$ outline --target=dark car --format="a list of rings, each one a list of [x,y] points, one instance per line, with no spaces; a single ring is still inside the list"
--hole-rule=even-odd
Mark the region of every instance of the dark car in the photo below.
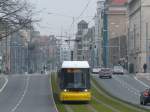
[[[31,68],[28,73],[31,74],[33,73],[33,70]]]
[[[145,104],[150,103],[150,89],[145,89],[142,93],[141,91],[140,100],[140,104],[143,105],[147,105]]]
[[[110,68],[101,68],[101,70],[99,72],[99,78],[105,78],[103,77],[112,78],[112,69]]]

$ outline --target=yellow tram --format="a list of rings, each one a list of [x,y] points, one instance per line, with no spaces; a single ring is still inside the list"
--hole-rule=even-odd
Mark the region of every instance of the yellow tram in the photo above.
[[[60,91],[59,92],[59,100],[62,101],[87,101],[87,102],[91,100],[90,83],[90,67],[87,61],[64,61],[60,70],[58,73],[58,79]]]

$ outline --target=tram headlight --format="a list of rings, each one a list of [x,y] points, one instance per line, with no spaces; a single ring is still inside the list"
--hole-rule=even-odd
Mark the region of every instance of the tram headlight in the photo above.
[[[89,90],[86,89],[83,91],[87,92]]]

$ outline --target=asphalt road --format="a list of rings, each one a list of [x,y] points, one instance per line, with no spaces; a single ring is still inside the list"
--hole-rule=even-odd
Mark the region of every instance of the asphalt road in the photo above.
[[[32,75],[28,76],[22,75],[21,76],[19,75],[8,76],[8,82],[6,86],[2,92],[0,94],[0,111],[3,112],[56,112],[55,106],[52,97],[52,93],[49,81],[49,76],[47,75],[42,75],[38,74],[33,76]]]
[[[110,93],[114,96],[125,101],[130,102],[134,104],[139,104],[140,106],[140,92],[141,92],[146,88],[147,88],[146,86],[139,81],[135,79],[136,78],[132,75],[128,75],[127,74],[123,75],[113,75],[112,79],[101,79],[97,77],[99,76],[94,76],[94,77],[98,83],[98,84],[102,86]],[[145,107],[148,108],[150,108],[150,106]],[[149,84],[150,86],[150,81]]]

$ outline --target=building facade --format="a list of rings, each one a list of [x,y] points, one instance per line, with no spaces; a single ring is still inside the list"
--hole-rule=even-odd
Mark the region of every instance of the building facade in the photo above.
[[[14,74],[21,73],[21,74],[27,72],[28,66],[27,67],[28,63],[27,65],[28,59],[28,50],[26,42],[24,37],[22,31],[17,31],[19,32],[15,32],[11,37],[10,44],[10,73]]]
[[[150,32],[150,17],[149,13],[150,7],[150,1],[148,0],[129,0],[129,41],[128,39],[129,45],[129,51],[128,49],[129,55],[129,67],[133,69],[132,72],[143,72],[143,65],[146,64],[147,64],[149,69],[150,69]]]
[[[62,64],[63,62],[64,61],[70,61],[71,59],[71,51],[67,44],[62,46],[61,45],[60,52],[60,58]]]
[[[95,20],[95,36],[92,38],[94,38],[93,41],[93,45],[92,47],[94,48],[93,57],[94,55],[93,60],[94,58],[93,63],[94,61],[93,66],[94,67],[98,67],[103,65],[102,56],[102,42],[103,38],[102,40],[103,36],[103,18],[102,16],[104,8],[104,1],[98,1],[97,4],[96,14],[94,18]]]
[[[57,44],[56,57],[56,63],[58,70],[60,68],[64,60],[65,61],[70,61],[71,59],[71,50],[68,44],[67,43],[63,43],[63,45],[61,40],[57,40]]]
[[[2,71],[2,72],[6,72],[6,70],[8,74],[10,71],[10,43],[11,35],[8,35],[10,31],[10,28],[8,28],[8,24],[6,22],[2,21],[0,23],[0,53],[1,61],[0,65],[1,63],[0,67]]]
[[[125,68],[127,65],[127,46],[128,28],[128,21],[127,4],[127,0],[106,0],[106,4],[105,5],[107,17],[108,27],[108,39],[109,43],[107,47],[108,47],[109,51],[109,66],[113,66],[117,64],[122,64]]]
[[[29,68],[34,72],[41,72],[39,71],[44,70],[44,67],[47,67],[47,70],[55,69],[57,60],[56,51],[57,53],[57,45],[56,41],[57,41],[54,35],[46,36],[37,35],[38,31],[32,40],[30,44],[29,51]]]
[[[88,61],[91,67],[93,68],[94,67],[96,58],[94,57],[96,57],[95,54],[95,48],[96,50],[94,42],[95,32],[95,27],[94,26],[90,28],[88,28],[88,31],[84,34],[83,41],[83,54],[84,60]]]

